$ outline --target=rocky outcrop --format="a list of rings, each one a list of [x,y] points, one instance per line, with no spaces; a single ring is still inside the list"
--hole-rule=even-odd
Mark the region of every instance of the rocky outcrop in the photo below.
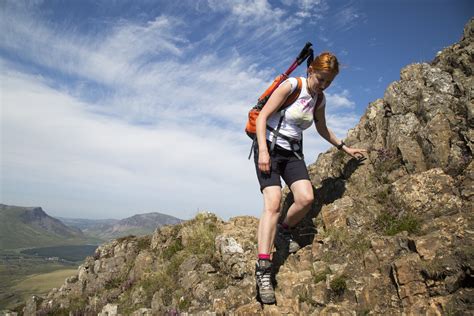
[[[277,305],[263,306],[255,299],[254,273],[257,219],[250,217],[236,217],[225,223],[209,213],[199,214],[195,219],[178,225],[159,228],[152,236],[125,238],[103,245],[80,268],[76,277],[69,278],[61,288],[54,290],[43,300],[30,301],[25,311],[34,310],[41,314],[63,311],[91,315],[177,315],[245,315],[249,314],[358,315],[474,315],[473,271],[474,267],[473,186],[473,86],[474,19],[466,25],[463,39],[458,43],[441,51],[433,62],[406,66],[401,72],[401,79],[388,87],[384,97],[371,103],[357,126],[349,132],[346,144],[369,149],[366,161],[357,161],[333,149],[321,155],[309,168],[316,198],[308,215],[297,228],[302,249],[295,254],[274,252],[275,277]],[[286,187],[282,204],[284,212],[292,202],[292,196]]]

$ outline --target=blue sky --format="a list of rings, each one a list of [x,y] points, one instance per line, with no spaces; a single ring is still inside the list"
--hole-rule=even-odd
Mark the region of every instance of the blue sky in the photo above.
[[[473,1],[451,0],[409,0],[391,1],[264,0],[102,1],[13,1],[3,0],[0,4],[1,126],[1,203],[42,207],[52,215],[89,218],[121,218],[138,213],[158,211],[186,219],[205,209],[225,219],[239,215],[260,216],[262,203],[253,165],[247,158],[250,143],[243,131],[248,109],[276,75],[286,70],[306,41],[312,41],[316,52],[331,51],[337,55],[342,65],[341,72],[327,92],[327,118],[329,127],[341,138],[356,125],[370,102],[382,97],[388,84],[399,79],[400,68],[412,63],[432,61],[437,52],[459,40],[464,26],[474,11]],[[311,128],[305,134],[305,152],[307,164],[313,163],[318,155],[330,146]],[[302,66],[294,74],[303,76],[306,70]]]

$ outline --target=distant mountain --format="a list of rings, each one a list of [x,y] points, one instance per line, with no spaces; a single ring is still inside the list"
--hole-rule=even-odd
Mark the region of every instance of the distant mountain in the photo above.
[[[151,213],[139,214],[120,220],[112,219],[103,220],[81,219],[77,219],[59,218],[67,225],[80,228],[86,236],[97,238],[104,240],[108,240],[129,235],[133,235],[140,236],[152,233],[155,229],[165,225],[174,225],[182,222],[182,220],[172,216],[156,212]]]
[[[104,226],[108,227],[111,225],[115,224],[120,221],[117,219],[88,219],[74,218],[56,217],[65,224],[69,226],[78,228],[82,230],[83,231],[90,229],[96,229],[99,227]]]
[[[67,226],[59,220],[50,216],[40,207],[28,207],[12,206],[0,204],[0,249],[9,249],[46,246],[80,244],[84,244],[90,242],[79,228],[71,227]]]

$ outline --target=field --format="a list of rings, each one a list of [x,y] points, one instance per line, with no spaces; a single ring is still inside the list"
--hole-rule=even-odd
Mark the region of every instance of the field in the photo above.
[[[52,260],[47,258],[21,253],[20,250],[0,250],[0,310],[5,309],[12,309],[17,305],[24,302],[29,297],[34,294],[40,295],[49,292],[52,288],[61,286],[66,278],[77,273],[77,269],[84,259],[85,256],[74,262],[57,259]],[[59,252],[51,252],[51,248],[46,254],[51,257],[59,257],[68,253],[67,249],[59,248]],[[87,246],[82,250],[90,251]]]
[[[44,294],[49,292],[53,288],[59,288],[63,284],[65,279],[70,276],[77,274],[77,269],[64,269],[42,274],[37,274],[29,276],[25,279],[15,284],[12,288],[12,292],[20,293],[24,296],[28,297],[34,294]]]
[[[34,255],[46,258],[56,257],[64,260],[73,262],[82,261],[85,257],[93,255],[95,250],[98,246],[90,245],[74,245],[72,246],[58,246],[37,248],[29,249],[21,251],[22,254]]]

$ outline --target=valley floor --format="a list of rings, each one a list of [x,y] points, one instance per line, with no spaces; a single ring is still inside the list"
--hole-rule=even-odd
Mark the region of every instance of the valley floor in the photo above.
[[[27,298],[34,294],[39,295],[48,293],[52,288],[61,286],[64,282],[65,278],[77,272],[77,268],[81,262],[68,262],[54,259],[54,260],[19,253],[19,251],[11,250],[0,250],[0,310],[5,309],[13,309],[17,304],[24,303]]]

